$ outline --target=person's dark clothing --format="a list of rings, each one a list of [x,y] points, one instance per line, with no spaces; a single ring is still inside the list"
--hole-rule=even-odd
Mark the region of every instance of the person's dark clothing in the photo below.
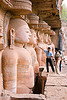
[[[49,62],[52,69],[53,72],[55,72],[52,62],[51,58],[46,58],[46,62],[47,72],[49,72],[49,68],[48,64]]]
[[[59,69],[61,73],[61,60],[60,62]]]
[[[48,64],[49,62],[52,69],[53,73],[54,71],[54,69],[53,64],[51,58],[53,55],[51,51],[45,50],[44,51],[46,54],[46,64],[47,72],[49,72],[49,68]]]

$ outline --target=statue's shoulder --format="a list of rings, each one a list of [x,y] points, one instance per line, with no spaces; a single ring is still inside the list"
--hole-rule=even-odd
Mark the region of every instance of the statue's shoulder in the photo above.
[[[2,54],[2,56],[7,56],[7,57],[11,56],[15,57],[17,54],[15,49],[11,49],[8,47],[6,48],[5,48]]]

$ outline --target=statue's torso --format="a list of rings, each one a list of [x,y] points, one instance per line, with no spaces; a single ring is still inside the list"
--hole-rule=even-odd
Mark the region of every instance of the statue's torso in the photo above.
[[[8,48],[5,49],[3,53],[3,60],[6,56],[7,58],[5,60],[5,65],[3,61],[3,69],[7,69],[4,74],[6,74],[6,72],[8,69],[12,69],[8,71],[11,72],[11,78],[13,78],[14,78],[14,84],[11,86],[13,87],[15,83],[15,88],[17,88],[17,92],[20,93],[27,93],[31,90],[28,89],[31,88],[34,86],[34,74],[32,64],[32,60],[30,55],[28,51],[25,49],[24,48],[15,46],[13,50],[12,50]],[[9,81],[6,79],[10,77],[6,75],[5,77],[4,75],[4,79],[7,80],[8,83],[10,80],[13,81],[13,79],[12,80],[10,79]],[[8,75],[10,74],[9,72]],[[13,66],[13,70],[12,68]],[[8,88],[7,86],[6,88]],[[14,77],[15,75],[15,78]]]
[[[38,44],[39,47],[37,47],[36,50],[38,62],[39,62],[40,66],[45,66],[46,62],[46,54],[42,49],[38,48],[40,47],[43,48],[45,50],[47,50],[47,45],[44,43],[38,43]]]
[[[38,72],[38,70],[39,64],[38,64],[36,52],[34,48],[32,47],[27,46],[26,48],[30,54],[32,58],[32,65],[34,69],[34,73],[36,69],[36,72]]]

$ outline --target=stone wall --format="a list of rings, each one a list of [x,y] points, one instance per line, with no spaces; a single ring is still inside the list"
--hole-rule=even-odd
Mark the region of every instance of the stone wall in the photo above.
[[[63,38],[63,53],[65,60],[65,64],[67,64],[67,22],[63,22],[62,20],[62,26]]]

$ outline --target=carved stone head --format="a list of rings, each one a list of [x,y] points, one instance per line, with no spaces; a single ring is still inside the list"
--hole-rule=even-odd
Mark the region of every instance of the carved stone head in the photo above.
[[[39,42],[44,42],[44,33],[40,31],[38,33],[38,38]]]
[[[15,41],[21,43],[28,43],[29,41],[29,40],[31,33],[29,28],[28,25],[24,20],[15,18],[16,19],[12,19],[10,20],[9,29],[13,28],[15,31]]]
[[[49,44],[51,44],[52,43],[50,35],[49,34],[48,39]]]
[[[48,44],[48,34],[44,34],[44,43]]]
[[[29,43],[32,44],[36,44],[37,42],[37,38],[35,30],[31,29],[30,30],[31,31],[31,35],[30,38],[31,36]]]

